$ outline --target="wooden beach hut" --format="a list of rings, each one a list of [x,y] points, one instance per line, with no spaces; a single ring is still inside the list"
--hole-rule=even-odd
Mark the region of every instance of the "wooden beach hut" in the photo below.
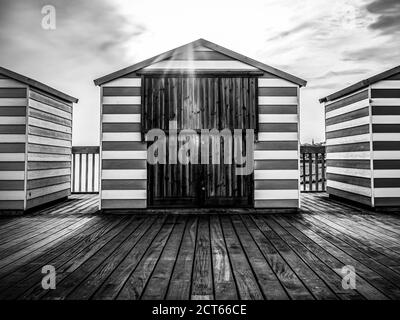
[[[306,85],[306,81],[203,39],[195,41],[97,79],[94,83],[101,87],[101,184],[100,188],[101,210],[118,209],[172,207],[221,207],[282,208],[297,209],[299,205],[299,88]],[[185,129],[200,131],[204,129],[253,129],[255,133],[255,149],[253,155],[254,173],[240,176],[235,174],[233,165],[197,164],[151,164],[147,163],[147,144],[144,139],[149,130],[156,128],[168,131],[171,121],[176,123],[175,128],[178,132]]]
[[[327,192],[331,195],[354,201],[373,207],[385,207],[400,206],[400,66],[364,80],[320,100],[320,102],[325,104],[326,122],[327,166]]]
[[[71,186],[70,186],[72,134],[72,112],[73,106],[78,100],[37,81],[4,68],[0,67],[0,213],[22,213],[26,210],[66,197],[70,194]]]

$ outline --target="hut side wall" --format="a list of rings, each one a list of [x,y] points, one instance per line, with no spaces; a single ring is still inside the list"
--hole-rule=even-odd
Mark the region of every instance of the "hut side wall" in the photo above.
[[[29,93],[28,124],[28,151],[27,174],[27,202],[26,209],[69,196],[71,192],[71,159],[72,137],[72,103],[66,102],[62,100],[30,88]]]
[[[110,82],[102,86],[101,142],[101,209],[145,208],[147,204],[146,198],[147,194],[147,152],[146,144],[142,142],[141,133],[141,77],[132,76],[118,79]]]
[[[369,97],[369,88],[357,93],[325,105],[326,125],[327,157],[327,191],[329,194],[341,197],[368,205],[373,206],[372,189],[371,142],[371,121]]]
[[[255,146],[255,172],[254,176],[255,180],[255,207],[264,208],[299,208],[299,132],[298,117],[299,102],[298,95],[299,89],[297,85],[287,81],[269,75],[265,75],[258,80],[258,112],[259,126],[258,141]]]
[[[0,211],[23,211],[25,207],[25,178],[26,120],[27,96],[27,86],[7,77],[0,75]]]
[[[373,166],[375,206],[400,206],[400,74],[397,75],[372,85],[371,90],[372,121],[373,141]]]

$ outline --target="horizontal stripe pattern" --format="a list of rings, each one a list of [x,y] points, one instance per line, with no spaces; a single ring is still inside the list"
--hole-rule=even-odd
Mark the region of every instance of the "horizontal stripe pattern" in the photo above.
[[[372,99],[372,113],[373,146],[374,152],[373,156],[374,162],[374,188],[375,206],[400,206],[400,79],[398,80],[385,80],[372,85],[371,95]]]
[[[101,162],[101,208],[105,209],[122,208],[146,207],[147,189],[147,151],[146,144],[141,142],[141,78],[120,78],[105,84],[102,88],[102,139]]]
[[[24,210],[25,193],[24,191],[25,169],[26,114],[27,102],[27,86],[9,78],[3,77],[0,81],[0,210]]]
[[[299,179],[298,152],[298,87],[290,82],[277,78],[258,78],[258,112],[259,126],[258,141],[255,145],[254,196],[255,207],[262,208],[273,208],[278,207],[283,208],[298,207],[299,203],[299,187],[298,183]]]

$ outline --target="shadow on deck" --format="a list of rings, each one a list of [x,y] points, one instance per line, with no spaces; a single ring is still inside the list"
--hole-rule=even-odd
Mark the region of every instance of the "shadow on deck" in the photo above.
[[[75,195],[66,201],[26,216],[0,219],[0,299],[400,299],[400,218],[395,214],[373,212],[329,199],[326,194],[302,194],[302,210],[297,214],[244,215],[96,215],[98,195]],[[55,290],[44,290],[41,286],[42,275],[41,269],[46,264],[56,268],[57,280]],[[356,274],[356,289],[343,289],[341,270],[346,265],[354,266]]]

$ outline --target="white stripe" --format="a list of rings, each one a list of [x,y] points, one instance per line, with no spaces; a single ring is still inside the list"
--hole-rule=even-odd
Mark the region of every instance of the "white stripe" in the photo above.
[[[56,154],[36,153],[31,153],[31,151],[28,155],[28,160],[31,161],[71,161],[71,154]]]
[[[0,125],[16,125],[20,124],[22,125],[26,123],[26,117],[24,116],[1,116],[0,119]]]
[[[331,187],[340,190],[370,197],[371,197],[371,189],[366,187],[363,187],[345,183],[329,180],[327,180],[327,187]]]
[[[381,115],[377,116],[373,116],[372,119],[372,123],[375,124],[400,124],[400,116],[398,115],[386,115],[384,116]]]
[[[384,80],[386,81],[381,81],[371,85],[371,88],[374,89],[400,89],[400,81],[398,80]]]
[[[372,101],[371,105],[374,106],[400,106],[400,99],[398,98],[374,98],[376,99],[372,99]]]
[[[28,135],[28,142],[37,144],[41,144],[54,146],[71,147],[71,141],[55,139],[45,137],[41,137],[33,135]]]
[[[376,198],[377,197],[400,197],[400,188],[375,188],[374,193]]]
[[[297,123],[298,119],[297,120],[298,116],[295,114],[259,114],[259,123]]]
[[[336,109],[326,113],[326,119],[332,118],[333,117],[351,112],[357,110],[362,109],[369,106],[369,101],[368,99],[364,99],[366,100],[359,101],[349,105]]]
[[[27,88],[27,86],[19,82],[12,79],[0,79],[0,88]]]
[[[374,178],[400,178],[400,170],[374,170]]]
[[[400,133],[374,133],[373,136],[373,141],[400,141]]]
[[[369,151],[362,151],[358,152],[343,152],[327,153],[326,158],[327,160],[340,159],[370,159],[371,154],[370,153]]]
[[[298,190],[255,190],[254,193],[254,199],[257,200],[265,200],[284,199],[298,199],[299,195],[299,194]]]
[[[296,132],[279,132],[265,133],[259,132],[258,135],[258,140],[261,141],[297,141],[298,139],[298,133]]]
[[[124,133],[103,133],[102,141],[141,141],[141,134],[140,132],[130,133],[122,132]]]
[[[360,134],[362,135],[349,136],[331,139],[327,139],[326,141],[326,145],[329,146],[334,145],[345,144],[354,143],[365,142],[369,142],[370,140],[370,135],[368,134]]]
[[[120,78],[109,82],[102,85],[102,87],[140,87],[141,85],[141,78]]]
[[[282,151],[278,150],[257,150],[255,151],[254,152],[254,159],[256,160],[269,159],[298,159],[298,151],[296,150],[286,150]]]
[[[343,175],[354,176],[358,177],[371,178],[371,170],[369,169],[360,169],[350,168],[334,167],[328,166],[326,170],[327,173]]]
[[[24,180],[24,171],[0,171],[0,180]]]
[[[102,159],[139,159],[146,160],[147,158],[147,151],[103,151],[102,154]]]
[[[64,168],[66,169],[54,169],[42,170],[38,170],[28,171],[28,180],[35,179],[51,177],[67,175],[69,175],[71,172],[69,168]]]
[[[281,79],[277,78],[259,78],[258,81],[258,87],[297,87],[299,86],[286,80]]]
[[[0,106],[26,106],[27,104],[27,99],[25,98],[0,98]]]
[[[25,192],[23,190],[21,191],[0,191],[0,200],[24,200],[25,196]]]
[[[72,114],[59,109],[40,102],[32,99],[29,99],[29,106],[36,109],[59,116],[66,119],[71,120],[72,120]]]
[[[103,105],[106,104],[141,104],[141,97],[139,96],[103,96]]]
[[[298,103],[297,97],[275,97],[263,96],[259,96],[259,100],[258,104],[261,105],[297,105]]]
[[[254,170],[254,178],[257,180],[280,179],[278,180],[293,179],[298,179],[299,177],[299,171],[297,170]]]
[[[71,134],[73,132],[72,131],[71,127],[65,126],[58,124],[53,123],[48,121],[46,121],[31,117],[30,116],[28,121],[30,125],[43,128],[49,129],[62,132]]]
[[[29,191],[26,198],[31,199],[46,195],[60,191],[68,189],[70,189],[70,182],[66,182],[66,183],[59,184],[57,185],[44,187],[30,190]]]
[[[163,69],[184,69],[188,70],[201,69],[216,69],[239,70],[259,70],[254,67],[241,62],[236,60],[164,60],[153,64],[144,68],[144,70]]]
[[[21,142],[25,142],[25,134],[0,134],[0,142],[3,143],[10,143]]]
[[[0,153],[0,161],[25,161],[25,154],[23,153]]]
[[[400,160],[400,151],[374,151],[374,159],[379,160]]]
[[[140,123],[141,117],[141,115],[139,114],[103,114],[103,123]]]
[[[332,125],[326,126],[326,131],[329,132],[338,130],[343,129],[359,126],[367,124],[369,124],[370,119],[367,115],[367,117],[364,117],[356,119],[343,122]]]
[[[102,193],[101,198],[104,199],[118,199],[122,200],[129,199],[146,199],[146,190],[102,190]]]
[[[127,170],[102,170],[102,179],[147,179],[147,170],[145,169],[131,169]]]

